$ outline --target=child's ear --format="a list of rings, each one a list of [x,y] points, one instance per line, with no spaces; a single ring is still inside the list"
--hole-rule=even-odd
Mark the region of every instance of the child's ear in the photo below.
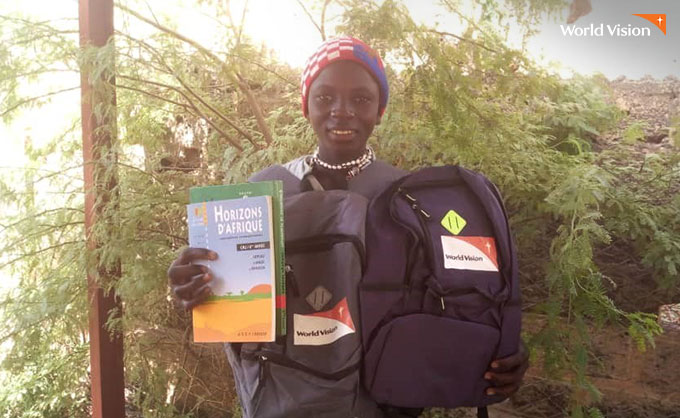
[[[380,125],[382,117],[382,116],[379,115],[375,124],[376,126],[379,125]]]

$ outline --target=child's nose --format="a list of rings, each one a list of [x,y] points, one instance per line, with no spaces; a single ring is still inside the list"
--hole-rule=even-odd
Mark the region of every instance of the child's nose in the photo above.
[[[352,107],[346,101],[342,100],[338,100],[335,104],[331,111],[331,117],[341,118],[345,117],[346,118],[350,118],[356,116],[356,113]]]

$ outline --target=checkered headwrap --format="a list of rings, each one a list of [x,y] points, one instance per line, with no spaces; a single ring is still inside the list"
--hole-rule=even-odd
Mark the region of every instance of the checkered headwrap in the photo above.
[[[363,66],[373,77],[379,85],[380,92],[379,115],[382,116],[385,110],[389,94],[389,90],[386,75],[382,61],[377,53],[371,48],[363,42],[355,38],[349,37],[341,37],[326,40],[307,61],[302,77],[301,83],[302,99],[302,108],[304,116],[308,116],[308,94],[310,86],[323,68],[336,61],[345,60],[353,61]]]

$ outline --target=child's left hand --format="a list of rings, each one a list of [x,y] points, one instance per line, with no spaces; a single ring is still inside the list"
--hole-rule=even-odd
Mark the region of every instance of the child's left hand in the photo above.
[[[486,395],[499,395],[504,397],[508,397],[516,392],[519,388],[525,373],[529,366],[529,353],[524,343],[521,341],[518,352],[505,358],[493,360],[488,371],[485,373],[484,378],[491,382],[491,387],[486,390]]]

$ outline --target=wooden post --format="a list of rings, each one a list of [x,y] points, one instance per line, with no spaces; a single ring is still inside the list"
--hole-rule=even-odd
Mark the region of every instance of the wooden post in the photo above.
[[[105,204],[118,201],[114,190],[117,183],[116,168],[116,157],[112,145],[115,140],[115,129],[100,128],[115,126],[115,111],[104,112],[97,118],[93,109],[100,108],[115,109],[115,92],[113,88],[109,88],[109,94],[97,94],[92,84],[114,83],[112,73],[103,72],[101,80],[90,80],[90,72],[81,68],[81,99],[85,202],[85,227],[88,249],[93,254],[100,246],[109,231],[115,231],[116,227],[102,210]],[[120,261],[101,266],[97,257],[96,264],[89,264],[93,268],[88,268],[88,297],[90,306],[89,319],[92,405],[92,416],[98,418],[116,418],[125,416],[123,358],[123,342],[121,333],[111,334],[105,325],[110,316],[120,317],[122,313],[120,301],[113,291],[105,292],[103,288],[120,277]],[[113,33],[113,0],[79,0],[79,23],[81,47],[90,46],[101,47],[107,44]]]

